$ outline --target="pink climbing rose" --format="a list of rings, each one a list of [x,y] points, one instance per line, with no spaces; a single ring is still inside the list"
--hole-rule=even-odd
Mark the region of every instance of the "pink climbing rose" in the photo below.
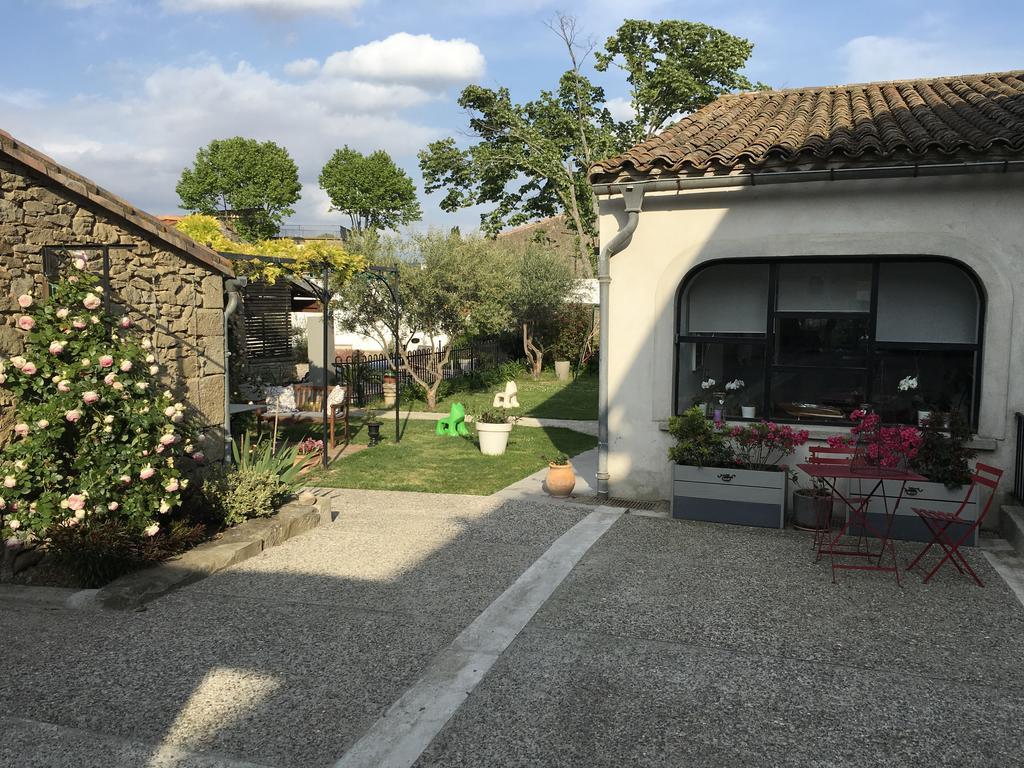
[[[83,393],[82,398],[83,402],[89,405],[93,404],[99,401],[100,397],[98,393],[94,391],[90,390]]]
[[[37,368],[35,364],[31,362],[26,362],[24,366],[22,367],[21,372],[26,375],[32,375],[37,372]]]
[[[20,329],[26,331],[31,331],[35,326],[35,320],[31,316],[26,315],[19,317],[17,324]]]
[[[128,359],[121,362],[119,367],[122,372],[127,372],[131,371],[132,367],[132,363]]]
[[[81,494],[71,494],[67,499],[67,504],[68,508],[74,511],[83,510],[86,502],[85,496]]]
[[[21,308],[26,309],[32,306],[34,302],[33,297],[27,294],[23,294],[18,297],[18,303]]]
[[[155,473],[154,468],[150,465],[146,465],[140,472],[140,480],[147,480],[153,477]]]
[[[82,302],[85,308],[89,310],[94,310],[100,307],[101,303],[102,303],[99,297],[91,293],[86,295]]]
[[[79,421],[82,415],[81,410],[74,409],[68,410],[65,414],[65,418],[68,422],[73,423]]]
[[[100,363],[101,367],[108,368],[113,366],[114,362],[114,358],[109,355],[104,355],[100,357]]]
[[[65,350],[65,346],[64,342],[57,340],[50,343],[48,350],[52,355],[57,355],[61,354]]]
[[[17,423],[14,428],[16,435],[23,438],[27,436],[29,432],[29,427],[27,423]]]

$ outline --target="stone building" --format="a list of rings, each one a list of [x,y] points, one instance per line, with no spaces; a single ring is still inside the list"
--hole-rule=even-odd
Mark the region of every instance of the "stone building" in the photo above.
[[[43,263],[62,258],[63,247],[86,251],[90,268],[107,275],[112,313],[127,313],[153,341],[167,387],[185,399],[208,433],[211,456],[221,442],[225,411],[224,279],[233,275],[230,263],[216,252],[196,242],[0,130],[0,287],[0,355],[9,356],[20,352],[21,336],[15,328],[16,296],[27,291],[39,295],[47,280]],[[0,442],[10,434],[12,412],[10,394],[0,390]]]

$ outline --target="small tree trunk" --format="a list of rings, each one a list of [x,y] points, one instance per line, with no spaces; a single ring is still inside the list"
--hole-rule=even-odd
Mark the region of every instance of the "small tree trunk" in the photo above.
[[[534,343],[532,329],[529,323],[523,323],[522,327],[523,331],[523,342],[524,350],[531,372],[532,379],[538,379],[542,371],[543,359],[543,349]]]

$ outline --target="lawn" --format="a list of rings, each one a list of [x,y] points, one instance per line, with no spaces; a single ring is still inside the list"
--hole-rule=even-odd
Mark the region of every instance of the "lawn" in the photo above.
[[[597,420],[598,377],[584,375],[568,382],[558,381],[553,371],[545,370],[537,381],[527,375],[516,380],[520,408],[511,410],[517,415],[525,416],[582,420]],[[452,394],[439,403],[438,410],[447,412],[452,402],[462,402],[469,414],[477,414],[492,406],[493,395],[504,387],[498,386],[491,389],[472,391],[468,390]],[[425,410],[424,403],[414,403],[412,407],[417,410]]]
[[[488,458],[480,453],[474,436],[467,438],[434,435],[435,423],[426,421],[404,422],[401,442],[395,445],[393,421],[385,419],[381,429],[382,444],[336,461],[326,470],[316,470],[305,477],[308,485],[375,490],[394,490],[479,495],[489,495],[546,466],[546,459],[562,453],[572,456],[594,447],[597,438],[566,429],[513,427],[506,455]],[[297,439],[305,433],[317,433],[319,424],[289,426],[286,432],[289,439]],[[367,433],[360,422],[354,422],[352,443],[367,444]]]

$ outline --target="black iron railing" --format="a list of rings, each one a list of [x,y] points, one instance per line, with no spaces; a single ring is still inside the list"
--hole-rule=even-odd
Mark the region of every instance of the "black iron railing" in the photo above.
[[[362,407],[373,401],[382,399],[384,394],[383,378],[385,374],[395,374],[389,355],[382,353],[362,353],[355,350],[349,359],[335,358],[335,369],[337,376],[349,389],[352,404]],[[447,380],[470,374],[501,362],[501,346],[496,339],[452,348],[449,358],[443,369],[443,378]],[[446,348],[417,350],[408,354],[408,364],[413,370],[420,371],[433,367],[445,356]],[[400,363],[396,378],[397,386],[402,387],[413,381],[403,363]]]

